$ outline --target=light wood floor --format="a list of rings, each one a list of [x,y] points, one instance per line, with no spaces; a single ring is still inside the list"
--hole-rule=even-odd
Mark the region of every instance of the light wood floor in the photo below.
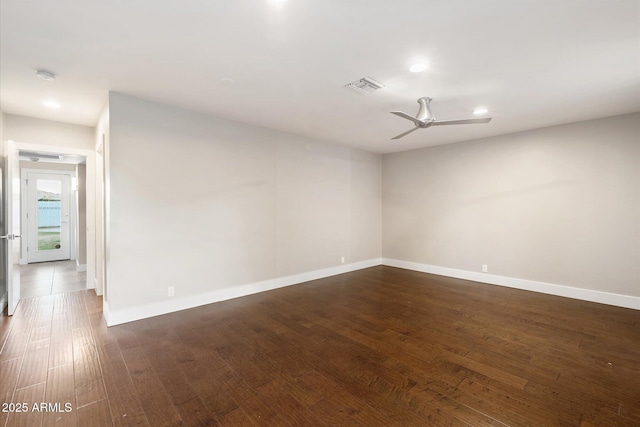
[[[79,426],[250,425],[307,426],[361,425],[366,426],[636,426],[640,425],[640,311],[602,305],[463,281],[387,267],[377,267],[106,329],[101,317],[102,301],[89,290],[22,300],[14,318],[0,318],[0,402],[27,403],[27,413],[0,413],[0,426],[75,425]],[[35,412],[31,405],[39,403],[71,403],[71,412]]]

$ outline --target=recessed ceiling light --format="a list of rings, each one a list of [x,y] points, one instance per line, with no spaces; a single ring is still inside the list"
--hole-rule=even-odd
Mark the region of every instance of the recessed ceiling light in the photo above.
[[[482,115],[487,114],[489,108],[482,106],[479,107],[475,108],[473,112],[474,115]]]
[[[36,76],[41,79],[47,81],[53,81],[57,78],[55,74],[45,70],[37,70],[36,72]]]
[[[222,78],[220,83],[226,86],[230,86],[234,84],[235,83],[233,79],[229,78]]]
[[[43,105],[48,108],[53,109],[58,109],[62,106],[56,101],[52,100],[45,100],[44,102],[43,100]]]
[[[413,73],[418,73],[423,71],[427,69],[427,64],[422,62],[420,63],[416,63],[410,66],[409,71]]]

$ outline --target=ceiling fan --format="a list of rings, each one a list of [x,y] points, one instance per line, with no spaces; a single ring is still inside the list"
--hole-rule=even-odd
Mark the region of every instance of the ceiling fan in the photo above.
[[[433,126],[467,124],[477,124],[490,122],[492,118],[467,119],[453,120],[445,120],[437,121],[432,114],[430,107],[431,98],[427,97],[422,97],[417,100],[419,104],[419,109],[417,114],[415,117],[400,111],[392,111],[391,113],[411,121],[414,123],[415,127],[410,130],[392,138],[393,140],[399,139],[420,128],[424,129]]]

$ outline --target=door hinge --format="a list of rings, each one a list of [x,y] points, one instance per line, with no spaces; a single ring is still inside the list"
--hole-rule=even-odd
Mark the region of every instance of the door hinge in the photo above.
[[[25,184],[28,185],[29,180],[27,179],[25,179]]]

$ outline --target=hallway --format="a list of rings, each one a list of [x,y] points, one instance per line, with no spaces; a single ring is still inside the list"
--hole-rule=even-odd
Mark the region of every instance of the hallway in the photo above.
[[[21,299],[30,298],[82,290],[86,289],[86,272],[77,272],[76,261],[72,260],[59,261],[29,264],[20,266],[21,278]]]

